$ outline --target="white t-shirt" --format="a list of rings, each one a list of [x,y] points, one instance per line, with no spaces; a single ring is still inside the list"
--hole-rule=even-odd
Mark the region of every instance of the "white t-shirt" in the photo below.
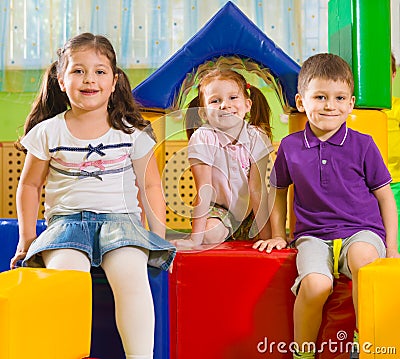
[[[96,139],[84,140],[74,137],[68,130],[64,117],[64,112],[52,118],[44,121],[33,127],[20,143],[33,155],[42,160],[49,160],[50,167],[45,190],[45,217],[47,221],[54,215],[63,215],[76,213],[82,211],[91,211],[97,213],[135,213],[140,214],[137,197],[138,189],[135,183],[136,177],[131,160],[139,159],[148,153],[153,147],[155,143],[146,132],[135,130],[131,135],[112,128],[104,135]]]
[[[215,129],[208,124],[204,125],[195,131],[191,137],[188,146],[188,159],[196,159],[212,167],[212,185],[216,194],[215,202],[231,211],[236,220],[241,221],[251,212],[248,184],[250,165],[258,161],[273,151],[273,147],[268,137],[255,127],[245,122],[236,144],[233,145],[230,139],[221,131]]]

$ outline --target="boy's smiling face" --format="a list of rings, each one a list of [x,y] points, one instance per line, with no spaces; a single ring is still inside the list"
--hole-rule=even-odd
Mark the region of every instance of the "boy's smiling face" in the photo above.
[[[352,94],[349,85],[342,81],[336,81],[319,78],[314,78],[309,83],[303,94],[297,94],[295,98],[297,109],[301,112],[305,112],[307,116],[310,126],[313,132],[320,140],[324,141],[328,139],[337,132],[354,108],[355,98]]]

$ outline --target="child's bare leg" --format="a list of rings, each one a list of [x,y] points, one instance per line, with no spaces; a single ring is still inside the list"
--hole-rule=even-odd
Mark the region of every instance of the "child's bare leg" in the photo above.
[[[322,318],[323,307],[332,290],[332,282],[330,278],[322,274],[316,273],[311,273],[304,277],[301,283],[299,291],[297,295],[294,307],[294,341],[298,344],[300,351],[307,351],[308,348],[302,348],[303,343],[309,342],[314,343],[316,342]]]
[[[203,244],[218,244],[224,242],[226,238],[227,238],[229,234],[229,230],[226,228],[221,220],[217,218],[208,218],[204,235]]]
[[[370,263],[379,258],[379,255],[375,247],[371,244],[364,242],[356,242],[351,244],[348,250],[347,255],[347,260],[349,268],[352,274],[352,290],[353,302],[355,310],[356,318],[356,326],[358,329],[358,273],[360,268]]]

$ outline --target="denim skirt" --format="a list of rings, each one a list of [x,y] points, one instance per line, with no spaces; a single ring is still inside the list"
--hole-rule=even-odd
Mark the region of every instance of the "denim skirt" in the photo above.
[[[43,232],[33,241],[23,262],[23,266],[34,267],[45,267],[41,254],[42,251],[66,248],[79,250],[87,254],[92,266],[98,266],[101,264],[103,255],[109,251],[122,247],[129,246],[133,246],[143,248],[149,251],[148,265],[165,270],[170,266],[176,253],[176,249],[172,244],[144,228],[136,214],[102,213],[96,213],[85,211],[79,213],[68,215],[57,215],[52,217],[49,221],[47,229]]]

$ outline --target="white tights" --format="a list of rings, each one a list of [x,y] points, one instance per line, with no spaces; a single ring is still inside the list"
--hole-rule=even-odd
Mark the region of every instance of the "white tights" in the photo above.
[[[115,302],[116,322],[124,348],[127,359],[153,359],[154,335],[154,309],[152,296],[149,283],[147,269],[148,251],[133,247],[123,247],[109,252],[104,255],[102,265],[113,292]],[[47,268],[80,270],[86,272],[90,271],[90,263],[85,253],[71,249],[58,249],[43,252],[43,259]]]

